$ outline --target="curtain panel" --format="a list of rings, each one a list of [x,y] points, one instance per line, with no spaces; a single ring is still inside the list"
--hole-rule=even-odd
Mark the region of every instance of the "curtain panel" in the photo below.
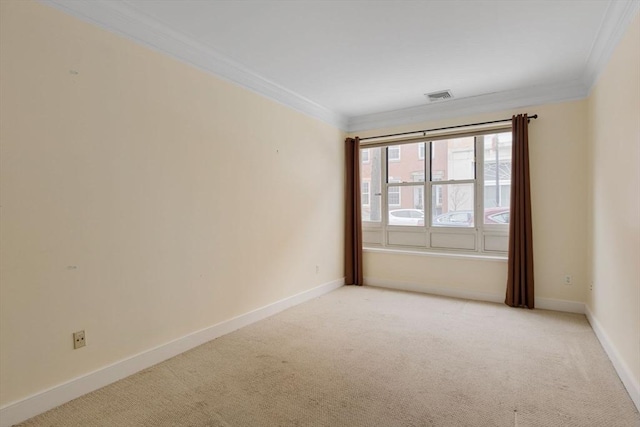
[[[513,142],[512,147],[512,180],[510,214],[507,286],[505,304],[513,307],[534,308],[534,279],[530,184],[530,177],[528,147],[528,118],[526,114],[512,117]]]
[[[345,142],[346,154],[346,181],[345,204],[346,208],[345,229],[345,284],[363,285],[362,238],[361,201],[360,176],[360,152],[359,147],[360,141],[358,137],[355,138],[347,138]]]

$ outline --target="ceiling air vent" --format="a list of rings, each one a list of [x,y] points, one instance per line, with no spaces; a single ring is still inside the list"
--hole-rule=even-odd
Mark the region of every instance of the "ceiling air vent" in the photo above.
[[[430,102],[434,102],[441,101],[449,99],[451,99],[453,96],[450,90],[443,90],[445,91],[441,91],[425,94],[425,95]]]

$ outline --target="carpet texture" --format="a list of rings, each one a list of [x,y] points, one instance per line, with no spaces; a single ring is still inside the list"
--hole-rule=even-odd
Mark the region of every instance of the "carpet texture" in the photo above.
[[[345,287],[227,335],[24,422],[21,426],[519,426],[640,426],[640,416],[584,316],[541,310],[514,309],[502,305],[366,287]]]

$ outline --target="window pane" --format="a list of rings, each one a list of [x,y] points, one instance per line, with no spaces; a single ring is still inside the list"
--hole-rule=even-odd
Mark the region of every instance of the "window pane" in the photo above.
[[[511,181],[511,162],[512,136],[511,132],[507,132],[498,134],[484,135],[484,224],[507,224],[509,219]]]
[[[419,147],[424,145],[424,143],[414,143],[395,147],[398,149],[397,153],[400,153],[400,147],[403,153],[394,160],[391,156],[396,151],[392,150],[394,147],[388,147],[388,152],[389,158],[387,174],[388,178],[388,183],[397,182],[420,182],[424,181],[425,173],[425,165],[424,158],[419,159]]]
[[[389,225],[424,226],[424,185],[414,185],[416,186],[389,187],[388,197],[389,207]]]
[[[432,187],[432,225],[437,226],[460,227],[474,227],[474,184],[434,184]]]
[[[362,211],[362,220],[369,222],[380,222],[382,217],[381,212],[382,177],[381,172],[381,164],[382,156],[381,148],[373,148],[369,149],[362,149],[361,154],[360,177],[362,185],[362,193],[361,197]],[[368,154],[363,155],[364,151]]]
[[[432,143],[432,181],[449,180],[462,180],[475,178],[475,165],[474,160],[475,156],[474,147],[474,137],[466,137],[462,138],[434,141]]]

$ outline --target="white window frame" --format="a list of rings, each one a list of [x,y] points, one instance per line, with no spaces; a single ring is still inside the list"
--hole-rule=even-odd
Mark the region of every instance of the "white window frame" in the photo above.
[[[510,125],[485,130],[429,137],[421,140],[426,143],[424,152],[425,172],[425,181],[420,183],[412,182],[399,182],[391,177],[384,179],[389,163],[396,161],[387,158],[389,150],[381,150],[380,167],[383,189],[382,193],[381,214],[382,222],[363,222],[363,247],[368,248],[380,248],[392,250],[401,250],[450,253],[460,257],[468,254],[473,256],[484,255],[492,257],[506,257],[508,242],[508,224],[484,224],[484,135],[511,131]],[[433,185],[460,184],[472,184],[474,188],[474,227],[432,226]],[[439,180],[432,177],[431,164],[434,157],[433,141],[455,138],[474,136],[474,155],[475,175],[473,179],[455,180]],[[425,226],[388,225],[389,210],[402,205],[401,195],[402,189],[398,187],[400,203],[391,205],[387,203],[389,187],[423,186]],[[394,141],[389,141],[388,145],[371,145],[386,148],[399,145]],[[417,138],[409,142],[403,141],[403,143],[416,143],[421,142]],[[427,149],[431,154],[427,155]]]

